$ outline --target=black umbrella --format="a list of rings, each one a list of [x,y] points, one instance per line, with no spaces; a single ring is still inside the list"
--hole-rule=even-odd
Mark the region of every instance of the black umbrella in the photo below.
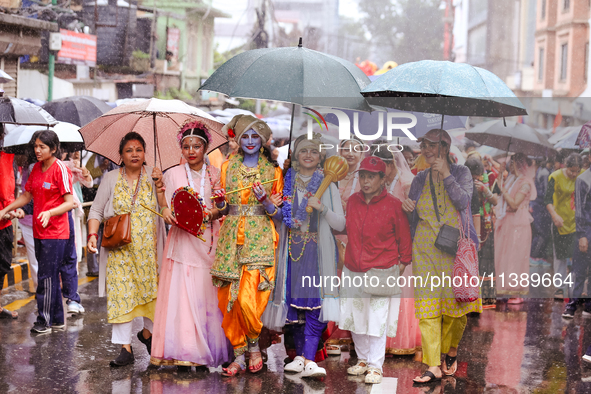
[[[56,124],[57,120],[46,111],[40,107],[20,99],[9,97],[0,97],[0,123],[18,124],[22,125],[51,126]]]
[[[57,120],[70,123],[75,124],[81,127],[89,123],[102,115],[112,109],[111,107],[104,102],[93,97],[85,96],[74,96],[65,98],[46,103],[43,108],[57,119]]]

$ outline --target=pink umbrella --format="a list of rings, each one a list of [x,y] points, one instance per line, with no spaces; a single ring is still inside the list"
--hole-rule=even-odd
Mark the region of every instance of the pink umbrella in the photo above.
[[[581,149],[590,148],[591,148],[591,122],[589,122],[583,125],[575,143],[575,145],[578,145]]]
[[[208,147],[208,153],[228,142],[221,132],[222,124],[209,114],[195,107],[190,106],[179,100],[164,100],[153,98],[146,100],[122,105],[111,110],[80,129],[87,150],[97,153],[116,163],[120,163],[119,144],[122,138],[129,132],[133,131],[139,133],[144,139],[146,143],[146,163],[160,163],[159,167],[164,170],[174,166],[180,164],[182,156],[177,137],[177,132],[186,120],[197,120],[203,123],[209,130],[212,138]]]

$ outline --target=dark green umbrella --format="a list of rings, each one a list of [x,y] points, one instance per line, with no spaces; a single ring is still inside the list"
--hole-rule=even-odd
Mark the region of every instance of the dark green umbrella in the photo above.
[[[359,92],[371,83],[367,76],[354,64],[341,58],[302,47],[302,38],[297,47],[266,48],[247,51],[233,57],[218,68],[199,89],[222,93],[230,97],[249,98],[280,101],[295,104],[306,106],[323,106],[366,111],[372,110]]]

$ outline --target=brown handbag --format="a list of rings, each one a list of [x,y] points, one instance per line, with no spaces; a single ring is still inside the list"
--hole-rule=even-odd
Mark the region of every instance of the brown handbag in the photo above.
[[[103,235],[101,245],[103,248],[112,249],[118,248],[131,243],[131,214],[129,213],[114,216],[104,222]],[[133,209],[141,180],[141,173],[138,179],[135,192],[132,201],[132,207]]]

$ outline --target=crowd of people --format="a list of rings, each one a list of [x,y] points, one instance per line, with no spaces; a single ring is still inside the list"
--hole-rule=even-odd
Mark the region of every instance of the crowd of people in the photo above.
[[[502,299],[511,304],[522,304],[530,285],[494,280],[499,275],[528,275],[530,265],[553,265],[554,274],[574,274],[574,287],[559,286],[554,296],[569,298],[563,317],[572,317],[579,303],[591,314],[591,303],[584,296],[585,282],[591,274],[588,240],[591,235],[591,172],[585,155],[573,153],[560,163],[548,162],[516,153],[503,165],[469,147],[464,166],[450,152],[452,140],[447,131],[435,128],[419,139],[420,155],[408,148],[392,150],[389,141],[377,141],[369,148],[355,136],[340,142],[336,155],[347,170],[340,182],[325,185],[324,165],[329,159],[320,134],[302,135],[293,142],[291,155],[280,167],[275,160],[269,125],[254,116],[237,115],[222,129],[231,144],[227,156],[207,155],[212,131],[196,120],[181,126],[177,137],[183,163],[164,172],[145,164],[146,143],[140,134],[129,132],[120,142],[121,167],[94,155],[83,168],[78,153],[62,156],[58,137],[52,130],[37,131],[29,144],[37,163],[23,165],[22,192],[17,194],[12,154],[0,153],[0,231],[0,284],[12,260],[12,218],[20,218],[36,289],[38,316],[31,333],[41,334],[65,327],[62,297],[69,313],[84,313],[77,290],[77,265],[82,255],[82,200],[93,199],[88,216],[87,259],[89,275],[99,277],[99,296],[106,296],[108,321],[112,326],[112,343],[122,347],[110,366],[121,367],[134,362],[132,323],[135,318],[143,319],[143,328],[136,335],[151,356],[151,365],[175,365],[180,370],[223,366],[222,376],[232,377],[247,371],[254,374],[262,370],[267,348],[282,333],[288,357],[284,371],[310,378],[326,376],[326,371],[316,363],[329,355],[340,354],[343,344],[356,353],[356,364],[347,369],[348,375],[364,375],[365,383],[381,383],[386,354],[402,355],[417,354],[428,368],[413,380],[422,385],[456,373],[458,350],[469,314],[479,314]],[[458,233],[478,250],[477,269],[482,283],[479,296],[467,301],[456,294],[456,284],[431,286],[429,276],[453,276],[457,257],[441,244],[449,231]],[[195,235],[180,224],[175,197],[181,190],[192,194],[205,215]],[[19,314],[0,308],[2,318],[17,318]]]

